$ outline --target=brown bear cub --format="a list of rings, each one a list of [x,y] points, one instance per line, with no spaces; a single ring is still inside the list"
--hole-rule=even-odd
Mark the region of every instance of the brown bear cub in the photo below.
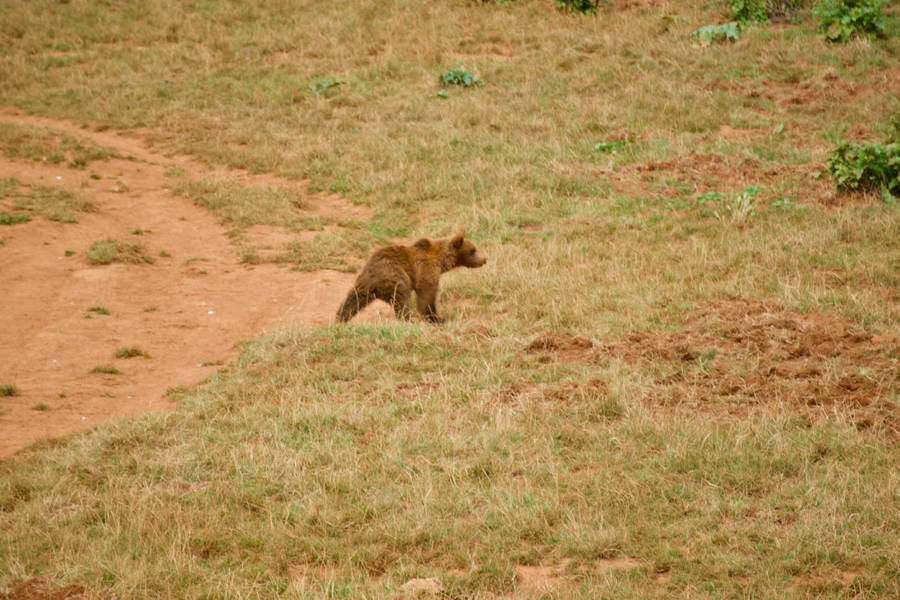
[[[442,323],[443,319],[437,316],[436,303],[440,274],[460,266],[475,268],[483,266],[487,261],[478,251],[472,243],[464,239],[465,232],[461,231],[451,238],[435,240],[421,239],[410,246],[391,245],[376,250],[365,265],[337,314],[338,322],[346,322],[375,299],[383,300],[392,306],[398,318],[409,320],[412,315],[410,305],[411,293],[415,291],[418,311],[431,323]]]

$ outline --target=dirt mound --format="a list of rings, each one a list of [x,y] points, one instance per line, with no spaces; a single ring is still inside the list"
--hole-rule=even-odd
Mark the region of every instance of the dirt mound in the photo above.
[[[0,302],[0,385],[15,385],[15,395],[0,396],[0,459],[39,439],[68,434],[116,418],[173,408],[166,395],[168,388],[197,383],[237,354],[235,343],[282,324],[317,325],[330,322],[354,276],[332,271],[297,272],[275,264],[244,265],[215,215],[170,191],[173,181],[167,173],[175,164],[191,177],[225,176],[238,181],[265,182],[292,187],[302,196],[304,211],[313,216],[330,215],[346,219],[348,214],[364,218],[367,210],[333,196],[305,194],[305,183],[236,171],[212,170],[187,157],[164,156],[142,146],[139,140],[109,132],[92,132],[65,122],[26,116],[7,109],[0,110],[0,122],[42,127],[112,150],[112,158],[90,162],[83,170],[48,160],[0,157],[0,179],[12,196],[40,189],[40,196],[81,197],[89,209],[55,220],[35,215],[28,221],[0,227],[0,268],[4,289]],[[87,252],[94,242],[111,238],[139,249],[148,262],[92,264]],[[362,314],[362,319],[385,319],[391,310],[375,305]],[[0,213],[14,214],[14,202],[0,190]],[[117,349],[136,346],[148,356],[116,357]],[[260,233],[276,244],[284,241],[269,228]]]
[[[811,417],[831,415],[836,410],[850,413],[859,428],[873,428],[891,437],[900,437],[900,408],[896,404],[900,350],[897,339],[889,335],[874,336],[837,317],[819,314],[803,314],[771,304],[740,299],[706,303],[691,312],[681,324],[683,331],[662,333],[634,332],[621,339],[595,344],[571,342],[582,339],[567,334],[540,337],[525,348],[530,352],[540,350],[562,361],[602,363],[614,358],[631,363],[654,363],[648,370],[657,374],[646,399],[655,404],[686,404],[700,408],[742,414],[751,405],[776,402],[792,406]]]
[[[30,579],[10,582],[9,591],[5,593],[0,592],[0,600],[87,600],[94,597],[86,592],[85,587],[78,585],[69,585],[62,588],[53,589],[47,586],[41,579]]]

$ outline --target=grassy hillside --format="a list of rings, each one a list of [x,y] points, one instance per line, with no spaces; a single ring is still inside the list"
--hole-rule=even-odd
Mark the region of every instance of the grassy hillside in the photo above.
[[[374,210],[368,223],[320,232],[314,242],[329,258],[280,257],[299,268],[342,267],[391,237],[442,236],[462,226],[490,259],[485,269],[445,275],[439,307],[448,323],[438,328],[420,322],[279,330],[247,344],[241,359],[195,389],[176,391],[183,405],[175,414],[124,421],[67,440],[41,443],[0,464],[0,588],[36,576],[55,586],[81,584],[107,598],[393,598],[410,578],[437,578],[447,598],[886,598],[900,596],[900,377],[900,214],[877,192],[840,195],[826,172],[827,157],[840,139],[881,141],[897,133],[900,110],[900,20],[896,6],[886,11],[887,37],[831,45],[816,35],[813,17],[802,13],[798,23],[748,26],[736,43],[703,47],[692,43],[690,31],[729,19],[726,2],[610,2],[591,17],[557,11],[552,2],[227,2],[8,1],[0,5],[0,104],[97,128],[114,128],[211,163],[307,180],[311,189],[337,193]],[[216,210],[236,205],[242,190],[182,181],[179,191]],[[438,77],[455,68],[477,75],[480,85],[441,87]],[[287,218],[238,211],[222,217],[294,226]]]

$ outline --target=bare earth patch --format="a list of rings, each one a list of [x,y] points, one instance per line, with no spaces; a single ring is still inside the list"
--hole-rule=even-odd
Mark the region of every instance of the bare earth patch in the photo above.
[[[820,314],[803,314],[770,304],[742,299],[732,299],[704,304],[687,315],[682,331],[661,333],[634,332],[619,340],[597,343],[568,334],[544,334],[527,346],[525,351],[542,353],[557,360],[596,363],[617,359],[630,364],[642,363],[656,376],[646,399],[656,405],[686,405],[696,409],[741,416],[753,405],[782,403],[813,419],[832,416],[836,411],[850,416],[859,429],[873,429],[892,438],[900,437],[900,409],[895,401],[900,380],[900,346],[897,339],[889,335],[872,335],[837,317]]]
[[[0,302],[0,384],[14,384],[19,393],[0,398],[0,459],[39,439],[65,435],[117,418],[174,408],[165,395],[169,388],[198,382],[237,355],[236,342],[285,323],[306,326],[330,323],[354,276],[333,271],[295,272],[282,265],[244,265],[214,215],[169,191],[173,181],[165,172],[175,163],[189,176],[209,177],[212,171],[188,157],[163,156],[145,148],[140,141],[109,132],[91,132],[68,123],[27,116],[3,108],[0,121],[33,125],[71,133],[126,157],[90,163],[84,171],[39,161],[16,161],[0,156],[0,178],[14,178],[26,185],[55,186],[75,193],[96,205],[97,211],[78,214],[78,223],[58,223],[38,217],[28,222],[0,228],[0,272],[3,281]],[[258,183],[264,180],[295,188],[309,214],[365,218],[368,210],[331,195],[308,195],[304,183],[233,171],[215,173]],[[91,265],[84,254],[93,242],[109,238],[141,246],[154,263]],[[284,243],[285,234],[262,228],[253,240],[276,248]],[[151,357],[119,360],[114,351],[123,346],[138,346]],[[390,311],[378,306],[366,310],[360,318],[381,320]],[[87,310],[101,306],[109,315]]]
[[[0,592],[0,600],[87,600],[94,597],[89,594],[83,586],[75,584],[55,589],[48,586],[40,579],[33,578],[31,579],[14,581],[10,584],[8,592]]]

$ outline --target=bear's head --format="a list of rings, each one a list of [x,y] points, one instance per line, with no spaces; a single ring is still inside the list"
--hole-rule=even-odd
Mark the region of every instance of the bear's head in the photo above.
[[[479,268],[485,264],[487,260],[470,241],[465,239],[465,231],[463,229],[450,239],[450,247],[455,256],[455,266],[462,266],[470,268]]]

